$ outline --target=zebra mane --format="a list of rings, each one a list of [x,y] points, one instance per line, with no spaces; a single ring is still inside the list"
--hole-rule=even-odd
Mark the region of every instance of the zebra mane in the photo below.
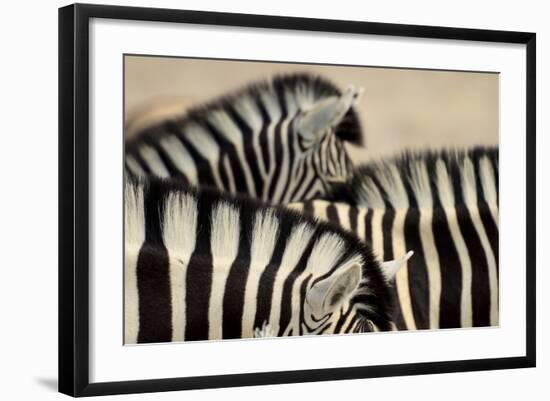
[[[396,209],[401,209],[410,207],[429,208],[436,206],[435,201],[443,207],[470,206],[479,201],[484,201],[491,207],[498,208],[498,186],[499,158],[498,147],[479,147],[465,149],[453,149],[418,151],[407,151],[395,157],[372,162],[357,167],[351,182],[338,189],[346,198],[350,198],[355,204],[372,208],[383,208],[388,205]]]
[[[260,99],[269,99],[279,106],[283,111],[287,109],[289,102],[293,102],[300,110],[307,110],[320,100],[332,96],[339,96],[343,93],[337,86],[330,81],[322,77],[304,73],[277,75],[269,80],[254,82],[234,91],[198,106],[191,108],[181,115],[168,119],[144,129],[126,143],[130,146],[141,138],[148,138],[153,137],[167,125],[185,126],[187,124],[196,124],[201,127],[208,124],[208,117],[214,115],[219,111],[223,111],[232,116],[238,116],[237,110],[244,110],[257,109]],[[335,134],[342,140],[359,145],[363,144],[359,117],[354,109],[350,108],[336,129]],[[236,117],[235,124],[243,124],[242,118]]]

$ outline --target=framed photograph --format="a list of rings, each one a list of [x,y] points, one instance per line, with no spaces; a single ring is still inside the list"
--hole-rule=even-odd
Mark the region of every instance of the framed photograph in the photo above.
[[[177,10],[76,4],[59,9],[59,391],[73,396],[86,396],[531,367],[535,366],[535,33]]]

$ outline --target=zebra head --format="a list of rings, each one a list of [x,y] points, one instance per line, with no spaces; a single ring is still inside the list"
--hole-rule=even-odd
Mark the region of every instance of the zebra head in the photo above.
[[[130,176],[155,176],[165,178],[176,177],[195,186],[211,187],[231,193],[245,194],[272,204],[279,204],[332,196],[331,184],[349,179],[352,164],[344,146],[345,142],[360,144],[362,138],[359,119],[353,107],[359,98],[360,90],[351,87],[343,92],[326,79],[306,74],[293,74],[275,77],[271,80],[252,84],[238,91],[228,94],[147,128],[126,141],[126,169]]]
[[[290,202],[330,196],[332,185],[347,182],[351,175],[353,167],[344,145],[346,137],[342,131],[348,122],[345,120],[357,118],[353,115],[352,108],[358,101],[363,89],[350,86],[342,94],[329,96],[318,101],[304,110],[300,110],[293,122],[293,133],[297,139],[297,145],[298,151],[292,167],[293,175],[288,185],[304,188],[305,192],[300,196],[294,196],[285,200]],[[307,169],[303,166],[309,166],[310,173],[306,175]]]
[[[392,301],[388,292],[397,272],[405,264],[411,253],[398,260],[393,260],[379,264],[370,253],[361,255],[358,253],[339,264],[335,270],[328,275],[322,276],[312,280],[304,296],[303,311],[303,319],[301,323],[301,335],[357,333],[392,330],[391,316],[392,310]]]

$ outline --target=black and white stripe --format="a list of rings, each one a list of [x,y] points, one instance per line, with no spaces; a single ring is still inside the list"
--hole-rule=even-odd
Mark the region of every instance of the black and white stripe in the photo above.
[[[321,201],[313,201],[291,205],[293,207],[354,232],[372,246],[374,253],[382,260],[395,259],[410,249],[415,254],[408,262],[408,266],[397,273],[394,291],[397,305],[393,319],[400,330],[492,326],[499,325],[498,284],[498,241],[499,237],[498,178],[498,149],[476,148],[466,151],[454,151],[407,153],[401,157],[360,167],[349,186],[352,202],[359,206]]]
[[[147,181],[127,181],[125,191],[125,343],[141,343],[254,337],[267,334],[279,336],[391,330],[391,298],[389,280],[365,243],[352,234],[290,210],[268,206],[249,199],[234,197],[208,189],[192,190],[180,182],[151,179]]]
[[[361,92],[350,87],[343,93],[335,86],[324,79],[303,74],[277,77],[270,81],[253,84],[242,90],[190,111],[185,115],[150,127],[126,142],[126,171],[133,176],[178,177],[190,184],[213,187],[231,193],[243,193],[271,203],[285,203],[329,196],[330,183],[350,178],[351,163],[344,147],[344,141],[360,144],[361,136],[358,117],[352,107]]]

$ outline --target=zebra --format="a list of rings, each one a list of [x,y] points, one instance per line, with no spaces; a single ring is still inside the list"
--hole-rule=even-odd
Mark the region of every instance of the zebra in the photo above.
[[[395,304],[393,320],[398,330],[430,329],[493,326],[499,325],[498,256],[499,224],[498,191],[498,148],[475,147],[467,150],[454,150],[407,152],[400,156],[358,167],[347,189],[351,204],[317,200],[293,204],[288,206],[350,231],[371,245],[375,254],[384,259],[389,259],[409,249],[416,253],[396,275],[392,291]]]
[[[125,227],[124,320],[125,344],[262,337],[387,331],[392,328],[390,282],[404,261],[397,260],[381,263],[374,258],[370,248],[353,234],[282,207],[272,206],[244,196],[235,196],[206,188],[191,188],[180,181],[150,178],[146,180],[125,179]]]
[[[178,177],[191,185],[209,186],[231,193],[243,193],[270,203],[286,203],[316,198],[330,198],[331,183],[344,181],[349,178],[352,166],[343,142],[360,144],[362,136],[359,119],[352,106],[358,101],[361,90],[351,86],[342,92],[328,80],[307,74],[275,76],[272,80],[254,83],[233,93],[191,110],[184,115],[164,121],[144,130],[125,142],[125,166],[128,176]]]

